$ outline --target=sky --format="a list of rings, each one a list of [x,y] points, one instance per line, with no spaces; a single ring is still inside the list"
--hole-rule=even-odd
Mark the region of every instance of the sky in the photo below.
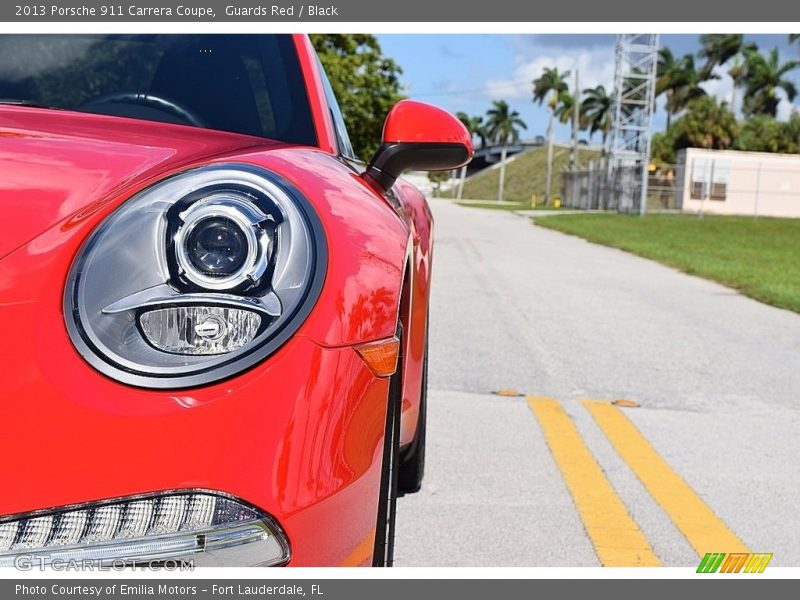
[[[581,89],[602,84],[611,90],[614,70],[613,51],[616,36],[606,34],[589,35],[543,34],[520,35],[516,34],[484,35],[450,34],[386,34],[377,36],[385,54],[394,59],[403,69],[402,79],[405,94],[412,98],[436,104],[453,112],[462,111],[472,115],[484,115],[492,100],[505,100],[519,113],[529,127],[521,135],[525,139],[546,134],[548,108],[532,103],[532,80],[540,75],[544,67],[556,66],[561,70],[571,70],[570,87],[574,85],[573,79],[576,67],[579,73]],[[800,59],[800,44],[789,45],[786,34],[747,35],[746,40],[755,42],[764,53],[778,47],[782,62],[791,59]],[[669,46],[676,57],[699,50],[699,35],[660,35],[661,46]],[[717,70],[721,78],[704,83],[707,92],[729,102],[732,86],[726,67]],[[664,129],[665,121],[662,98],[657,101],[657,110],[653,124],[655,130]],[[568,125],[558,124],[555,135],[557,140],[567,140],[570,134]],[[784,97],[779,108],[779,118],[787,118],[793,106]],[[800,90],[800,67],[789,75]],[[793,105],[800,111],[800,98],[796,98]],[[599,143],[599,133],[593,141]],[[703,62],[696,58],[698,66]]]

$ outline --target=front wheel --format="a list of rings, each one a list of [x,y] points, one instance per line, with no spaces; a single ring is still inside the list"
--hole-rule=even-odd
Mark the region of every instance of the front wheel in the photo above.
[[[402,352],[398,359],[398,367],[390,382],[387,409],[379,500],[373,557],[373,567],[391,567],[393,563],[396,515],[396,507],[398,490],[400,422],[402,403]],[[402,339],[402,330],[398,330],[398,338]]]

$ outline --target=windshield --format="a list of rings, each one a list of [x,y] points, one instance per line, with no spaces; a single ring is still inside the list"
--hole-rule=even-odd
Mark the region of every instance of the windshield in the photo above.
[[[0,101],[194,126],[246,134],[306,145],[316,145],[316,140],[311,113],[292,37],[285,35],[0,35]]]

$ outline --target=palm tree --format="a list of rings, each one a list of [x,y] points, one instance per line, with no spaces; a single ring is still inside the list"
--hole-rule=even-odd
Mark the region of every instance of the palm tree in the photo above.
[[[737,91],[744,83],[747,71],[746,68],[746,62],[741,54],[736,54],[733,59],[731,67],[728,70],[728,74],[732,79],[732,90],[731,94],[730,107],[732,111],[736,111],[736,99]]]
[[[698,57],[706,60],[705,64],[702,68],[702,72],[710,75],[716,66],[722,66],[735,56],[741,52],[744,42],[744,36],[741,34],[704,34],[700,36],[701,49],[698,52]]]
[[[471,116],[463,112],[459,111],[456,116],[472,135],[473,137],[477,136],[480,140],[480,148],[484,147],[486,143],[486,136],[484,130],[483,118],[480,116]]]
[[[477,136],[480,140],[480,144],[479,148],[484,148],[486,145],[487,138],[486,140],[485,124],[483,121],[483,117],[479,116],[471,116],[459,110],[456,114],[456,116],[473,136],[473,137]]]
[[[506,161],[508,144],[516,142],[519,138],[520,129],[527,129],[527,125],[520,117],[518,112],[511,109],[505,101],[492,101],[492,107],[487,111],[486,132],[488,138],[501,145],[501,157],[498,196],[498,202],[503,202],[504,192],[505,166]]]
[[[742,86],[746,73],[746,64],[744,58],[747,53],[758,50],[753,42],[745,42],[743,34],[706,34],[700,36],[701,48],[697,55],[707,60],[700,73],[705,77],[711,76],[715,67],[724,65],[732,61],[732,66],[727,70],[733,81],[730,104],[731,110],[735,110],[736,96],[738,88]]]
[[[584,130],[586,127],[583,111],[583,106],[580,100],[580,92],[578,93],[577,122],[575,112],[575,95],[569,92],[562,92],[559,96],[559,100],[554,114],[556,118],[560,123],[565,124],[570,123],[572,131],[572,143],[570,155],[570,168],[575,168],[578,162],[577,149],[577,140],[578,132]]]
[[[783,91],[789,101],[793,101],[797,94],[797,89],[792,81],[785,77],[787,73],[800,66],[800,60],[791,60],[781,64],[778,49],[774,48],[766,57],[757,51],[749,51],[746,56],[745,95],[743,106],[743,111],[746,115],[765,114],[776,116],[780,98],[777,93],[779,89]]]
[[[486,141],[486,137],[484,130],[483,118],[480,116],[468,116],[465,112],[459,111],[456,116],[466,128],[473,137],[478,136],[480,140],[480,148],[485,147]],[[466,175],[467,167],[466,163],[460,170],[458,187],[457,192],[457,199],[461,201]]]
[[[657,67],[657,75],[655,92],[656,96],[665,95],[666,129],[670,127],[672,115],[672,96],[675,88],[679,85],[680,73],[680,61],[675,59],[669,47],[662,47],[659,51]]]
[[[550,191],[552,175],[553,145],[554,122],[561,95],[569,90],[565,80],[569,75],[569,71],[561,73],[557,68],[544,68],[542,75],[533,81],[533,101],[541,105],[546,101],[550,110],[547,134],[547,159],[545,193],[545,206],[550,204]]]
[[[613,120],[613,115],[612,111],[613,101],[612,97],[608,95],[607,91],[603,85],[599,85],[594,88],[588,88],[584,90],[584,99],[581,106],[581,109],[585,123],[585,127],[588,127],[590,136],[594,135],[595,132],[600,131],[602,138],[603,152],[605,155],[607,137],[611,129]]]
[[[691,101],[707,94],[705,90],[701,86],[702,83],[711,79],[718,79],[718,76],[710,73],[705,73],[696,69],[694,55],[688,54],[683,57],[681,73],[680,84],[673,94],[673,106],[676,112],[683,110]]]
[[[681,120],[680,133],[678,144],[684,147],[697,147],[723,150],[731,147],[737,135],[737,122],[734,114],[724,102],[718,102],[714,97],[704,96],[691,102]]]
[[[667,130],[671,122],[672,116],[684,109],[690,101],[707,94],[701,85],[704,81],[717,78],[717,76],[704,70],[698,71],[695,66],[694,56],[690,54],[685,55],[680,59],[676,60],[669,49],[665,47],[659,51],[659,60],[657,70],[656,95],[666,94],[665,108],[667,115]]]
[[[574,97],[570,92],[565,91],[558,95],[558,103],[554,112],[554,116],[557,121],[563,124],[569,123],[573,119]]]

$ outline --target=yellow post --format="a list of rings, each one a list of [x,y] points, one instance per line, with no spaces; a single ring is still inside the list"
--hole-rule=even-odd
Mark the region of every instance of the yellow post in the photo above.
[[[560,208],[561,204],[560,200],[559,198],[555,198],[553,202],[553,207],[557,209]]]
[[[536,195],[534,191],[531,196],[531,207],[534,208],[535,208],[536,204]]]

